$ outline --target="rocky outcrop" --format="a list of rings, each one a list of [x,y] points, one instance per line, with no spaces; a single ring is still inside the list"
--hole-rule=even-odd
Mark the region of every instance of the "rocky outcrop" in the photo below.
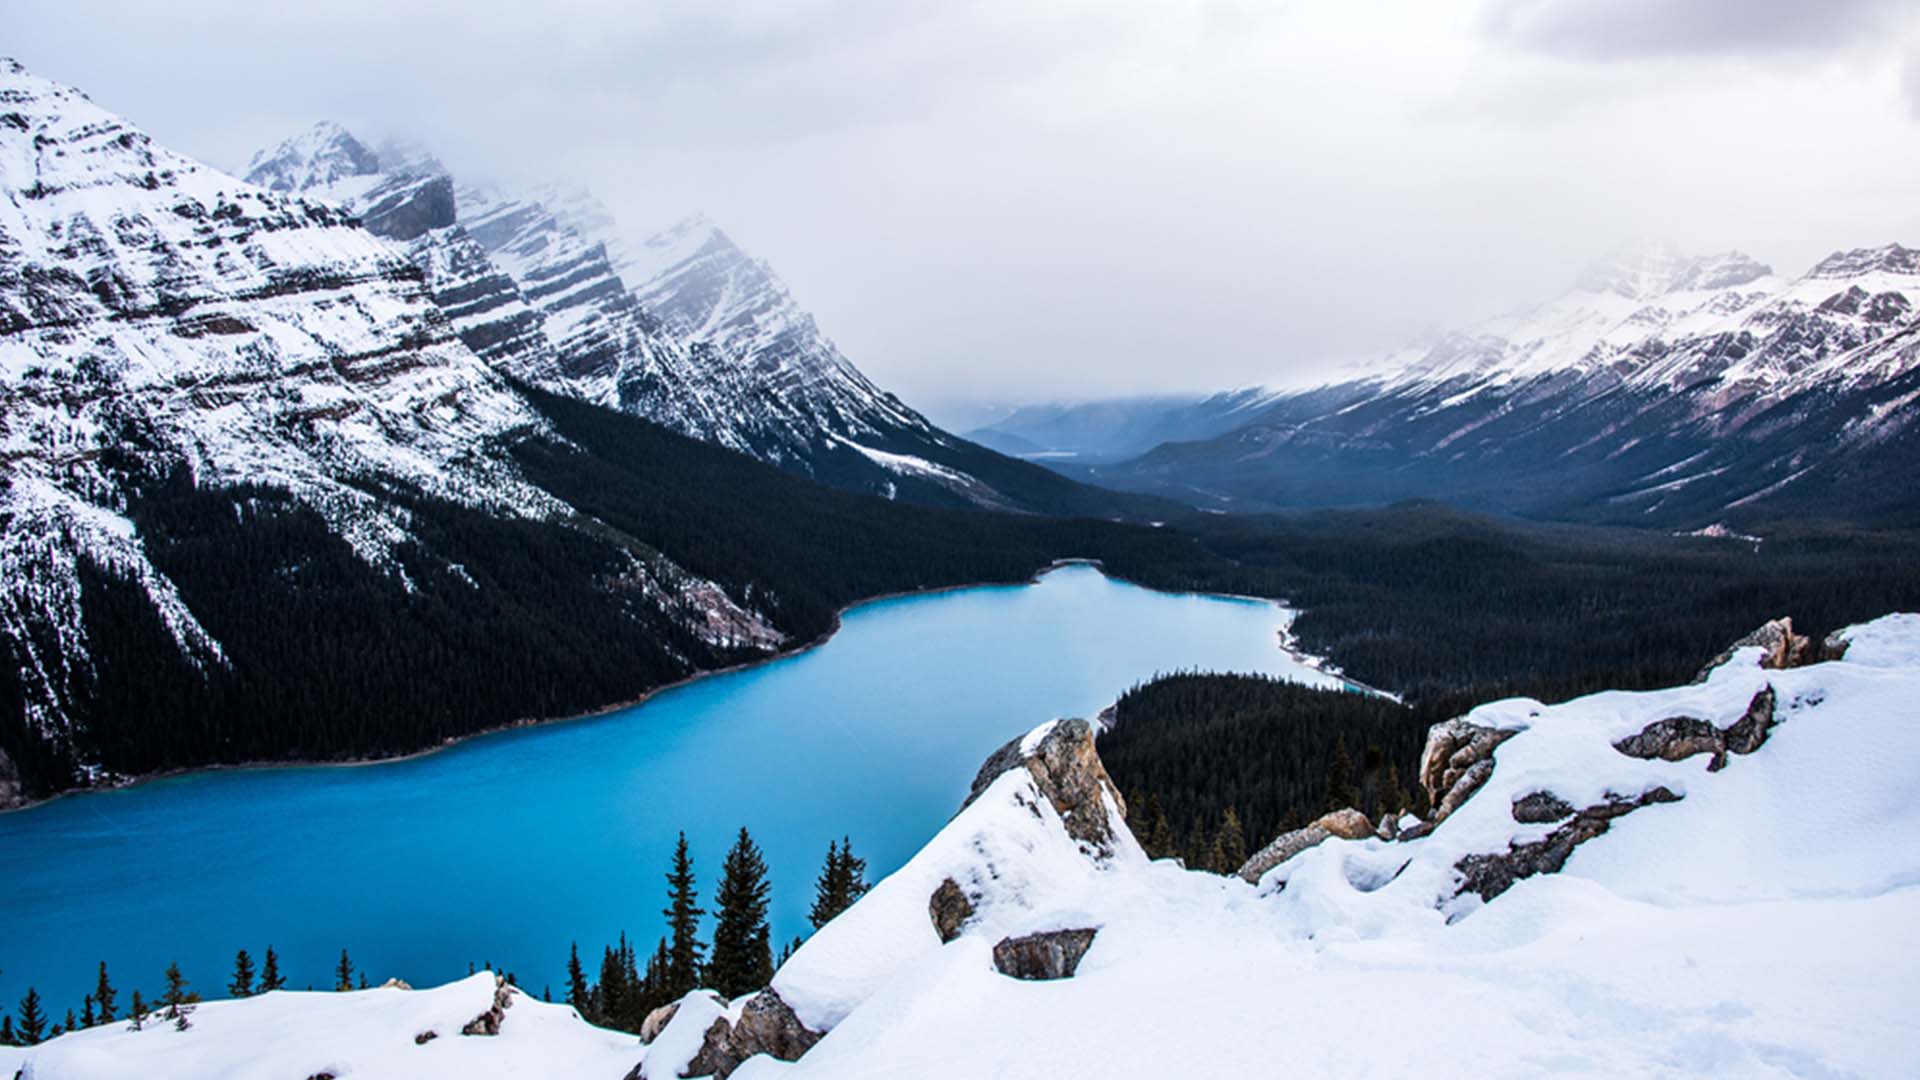
[[[726,1078],[743,1062],[754,1055],[764,1053],[783,1061],[796,1061],[824,1036],[820,1033],[809,1030],[774,990],[765,989],[749,998],[741,1008],[738,1018],[730,1022],[725,1016],[715,1020],[707,1030],[703,1044],[681,1076]]]
[[[496,988],[490,1008],[465,1024],[461,1030],[461,1034],[471,1036],[479,1035],[490,1036],[498,1034],[504,1021],[505,1010],[511,1006],[514,990],[503,976],[496,976]]]
[[[638,1035],[643,1043],[652,1043],[672,1020],[679,1010],[680,1002],[674,1001],[656,1008],[649,1012],[643,1021]]]
[[[1762,648],[1761,667],[1768,669],[1787,669],[1836,658],[1845,651],[1844,642],[1839,643],[1836,655],[1827,655],[1834,639],[1829,637],[1827,645],[1817,645],[1811,638],[1794,633],[1791,617],[1782,617],[1769,621],[1726,648],[1697,673],[1693,681],[1697,684],[1705,682],[1712,671],[1729,661],[1741,648],[1756,647]]]
[[[1257,883],[1265,873],[1303,851],[1334,837],[1351,840],[1361,839],[1374,835],[1374,826],[1364,814],[1352,808],[1345,808],[1325,815],[1304,827],[1283,833],[1251,857],[1237,871],[1238,876],[1250,883]]]
[[[1048,931],[1006,938],[995,944],[992,955],[995,968],[1004,975],[1023,980],[1052,980],[1071,978],[1097,935],[1097,927]]]
[[[1574,815],[1574,807],[1549,791],[1534,791],[1512,802],[1511,815],[1516,822],[1527,824],[1543,824],[1559,821]]]
[[[1606,832],[1613,819],[1650,804],[1677,801],[1680,797],[1665,787],[1655,787],[1633,798],[1616,797],[1574,813],[1571,819],[1538,841],[1511,844],[1505,853],[1467,855],[1454,867],[1462,877],[1460,892],[1476,894],[1489,901],[1513,886],[1516,882],[1535,875],[1560,871],[1577,846]],[[1547,813],[1558,807],[1572,808],[1556,796],[1542,791],[1514,803],[1514,817],[1520,821],[1524,803],[1528,814]]]
[[[966,923],[975,914],[975,903],[952,877],[948,877],[936,888],[929,901],[929,915],[941,942],[948,943],[959,937]]]
[[[1420,780],[1433,810],[1429,820],[1437,825],[1483,785],[1493,771],[1493,752],[1496,747],[1516,734],[1515,730],[1489,728],[1470,723],[1463,718],[1456,718],[1434,726],[1429,730],[1421,761]]]
[[[1017,767],[1027,768],[1040,792],[1061,816],[1069,835],[1100,856],[1110,855],[1114,850],[1116,821],[1109,807],[1123,820],[1127,807],[1096,752],[1093,726],[1083,719],[1063,719],[1009,742],[993,753],[979,771],[962,809],[976,801],[999,776]]]
[[[1728,752],[1750,754],[1764,743],[1774,723],[1775,692],[1770,684],[1756,694],[1739,720],[1723,730],[1707,721],[1687,716],[1665,718],[1649,724],[1640,732],[1615,742],[1613,748],[1630,757],[1678,761],[1703,753],[1712,754],[1707,770],[1716,772],[1725,766]]]

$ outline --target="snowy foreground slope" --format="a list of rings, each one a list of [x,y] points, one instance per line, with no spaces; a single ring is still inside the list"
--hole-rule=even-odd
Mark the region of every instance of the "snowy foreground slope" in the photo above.
[[[1605,692],[1556,706],[1508,699],[1434,729],[1423,771],[1442,820],[1396,822],[1358,840],[1326,835],[1248,881],[1199,873],[1142,855],[1082,721],[1055,721],[1008,745],[981,772],[968,805],[917,856],[804,945],[763,993],[728,1004],[699,992],[684,1000],[650,1044],[589,1028],[562,1009],[513,995],[493,1037],[452,1034],[490,1002],[486,976],[419,993],[289,994],[201,1008],[190,1031],[94,1029],[0,1059],[38,1080],[119,1076],[668,1076],[719,1069],[739,1078],[1321,1076],[1903,1076],[1920,1057],[1911,960],[1920,950],[1920,815],[1910,789],[1920,757],[1920,615],[1895,615],[1842,632],[1824,647],[1780,632],[1739,649],[1699,684],[1646,693]]]

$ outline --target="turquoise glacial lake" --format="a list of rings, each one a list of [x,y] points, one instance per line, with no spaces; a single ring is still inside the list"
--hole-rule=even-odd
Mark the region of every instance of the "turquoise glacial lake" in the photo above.
[[[34,983],[55,1019],[79,1005],[99,961],[107,960],[124,1005],[135,986],[151,997],[174,960],[205,997],[223,996],[235,950],[275,948],[291,987],[325,987],[343,946],[375,985],[391,976],[430,986],[490,962],[536,993],[550,983],[559,996],[569,942],[577,941],[589,968],[623,929],[647,951],[662,931],[663,877],[677,831],[686,830],[708,906],[723,853],[742,825],[763,845],[771,869],[775,942],[800,934],[828,841],[847,834],[876,879],[905,861],[954,814],[980,762],[1003,742],[1054,716],[1093,716],[1131,685],[1177,669],[1260,672],[1331,686],[1336,681],[1293,660],[1278,647],[1288,613],[1268,602],[1147,590],[1109,579],[1090,566],[1066,566],[1030,585],[974,588],[873,602],[847,612],[842,629],[822,647],[764,665],[696,681],[615,713],[477,737],[431,755],[375,765],[230,770],[195,774],[62,799],[0,818],[0,1005],[7,1012]]]

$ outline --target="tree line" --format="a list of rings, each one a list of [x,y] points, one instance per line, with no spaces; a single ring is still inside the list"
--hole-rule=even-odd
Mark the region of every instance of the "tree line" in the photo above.
[[[768,917],[771,888],[764,856],[744,827],[725,858],[714,900],[715,925],[710,940],[700,938],[701,908],[691,852],[684,833],[679,836],[667,875],[667,931],[642,966],[626,934],[604,949],[597,980],[589,979],[575,943],[568,958],[563,999],[592,1024],[637,1033],[647,1014],[697,988],[710,988],[731,999],[766,987],[776,969],[804,940],[796,937],[781,948],[776,962]],[[29,986],[14,1015],[0,1015],[0,1046],[31,1046],[66,1033],[120,1021],[121,991],[112,983],[105,960],[99,962],[93,990],[85,995],[79,1013],[69,1008],[62,1019],[52,1019],[36,988]],[[848,908],[869,889],[865,859],[855,855],[849,839],[830,842],[808,917],[815,930]],[[160,1022],[188,1031],[193,1010],[202,1001],[176,963],[168,964],[160,997],[149,999],[134,988],[124,1018],[132,1031]],[[225,996],[238,999],[287,988],[277,951],[269,945],[259,965],[244,947],[236,953]],[[369,989],[369,980],[343,947],[334,968],[331,990]],[[500,976],[517,987],[519,978],[508,970]],[[550,986],[541,996],[552,1001]]]

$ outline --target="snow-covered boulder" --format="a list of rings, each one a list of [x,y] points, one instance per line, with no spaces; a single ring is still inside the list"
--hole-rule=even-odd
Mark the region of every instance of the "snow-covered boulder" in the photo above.
[[[1305,850],[1331,838],[1355,840],[1375,834],[1376,829],[1363,813],[1352,808],[1345,808],[1327,814],[1301,828],[1284,832],[1248,859],[1237,871],[1237,875],[1250,883],[1257,882],[1266,872]]]

